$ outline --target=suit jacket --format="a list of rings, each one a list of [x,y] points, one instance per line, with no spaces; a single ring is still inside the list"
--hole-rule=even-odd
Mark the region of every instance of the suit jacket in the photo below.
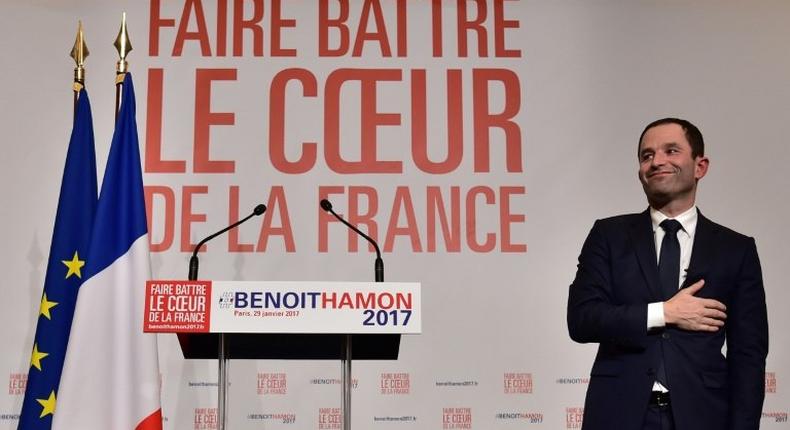
[[[581,343],[598,343],[599,347],[592,369],[585,403],[583,428],[588,430],[641,429],[658,365],[656,357],[663,353],[675,424],[678,430],[729,429],[758,429],[764,395],[764,375],[768,344],[767,315],[761,270],[754,240],[717,224],[699,214],[690,263],[683,288],[703,278],[706,284],[695,296],[715,299],[727,305],[727,317],[724,328],[714,333],[683,330],[672,326],[647,332],[647,303],[663,301],[656,260],[656,250],[649,211],[596,221],[582,248],[577,273],[569,292],[567,320],[571,339]],[[721,352],[726,341],[726,353]]]

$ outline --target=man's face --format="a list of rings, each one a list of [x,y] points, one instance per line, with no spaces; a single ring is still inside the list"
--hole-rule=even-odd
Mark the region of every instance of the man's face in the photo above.
[[[639,178],[646,194],[651,203],[657,202],[663,205],[671,202],[688,200],[689,204],[693,204],[696,188],[696,182],[706,174],[709,160],[703,156],[693,157],[691,147],[681,126],[677,124],[664,124],[649,129],[645,134],[641,143],[639,153]]]

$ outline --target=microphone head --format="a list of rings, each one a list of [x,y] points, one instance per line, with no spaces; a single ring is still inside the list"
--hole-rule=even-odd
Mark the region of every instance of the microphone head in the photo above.
[[[326,199],[322,199],[320,202],[320,204],[321,208],[328,212],[332,210],[332,204]]]
[[[265,205],[263,204],[259,204],[254,208],[253,213],[254,215],[258,216],[264,213],[266,210],[267,209]]]

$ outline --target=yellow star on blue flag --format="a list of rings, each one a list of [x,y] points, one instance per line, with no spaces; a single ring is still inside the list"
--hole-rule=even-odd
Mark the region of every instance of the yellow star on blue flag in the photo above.
[[[33,350],[31,357],[31,367],[34,367],[39,370],[42,370],[41,360],[49,355],[48,353],[39,351],[38,348],[38,344],[36,343]]]
[[[55,393],[56,392],[52,391],[47,399],[36,399],[37,402],[42,406],[42,410],[40,414],[39,418],[44,418],[45,416],[54,414],[56,406],[56,398]]]
[[[67,273],[65,277],[67,280],[70,276],[75,275],[79,278],[81,278],[81,268],[85,265],[85,261],[79,259],[78,251],[75,251],[72,260],[62,260],[62,262],[68,269]]]
[[[51,320],[51,315],[50,310],[59,303],[53,301],[49,301],[45,292],[42,297],[40,308],[40,315],[46,318]]]

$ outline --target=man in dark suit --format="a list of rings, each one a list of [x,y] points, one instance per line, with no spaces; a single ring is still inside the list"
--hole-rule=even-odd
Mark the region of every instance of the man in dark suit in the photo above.
[[[705,176],[709,165],[700,131],[688,121],[668,117],[649,124],[640,136],[638,150],[640,179],[650,207],[642,213],[618,216],[596,221],[583,246],[575,279],[569,291],[567,320],[571,338],[578,343],[599,343],[585,402],[583,428],[589,430],[670,429],[686,430],[723,429],[758,429],[764,396],[764,375],[768,344],[768,325],[761,270],[754,240],[704,218],[694,204],[698,181]]]

